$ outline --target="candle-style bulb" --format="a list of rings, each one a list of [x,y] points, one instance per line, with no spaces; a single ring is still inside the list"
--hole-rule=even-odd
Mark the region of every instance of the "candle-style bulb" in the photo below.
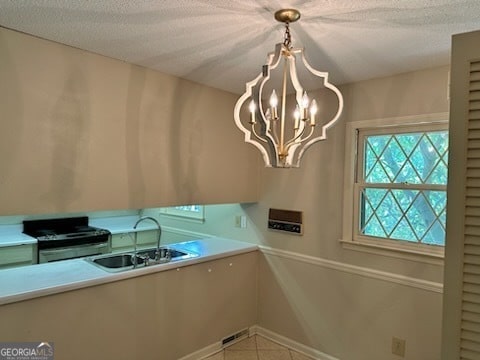
[[[249,105],[249,111],[252,113],[254,113],[256,109],[256,106],[254,100],[252,99]]]
[[[302,97],[301,105],[302,117],[303,120],[307,120],[308,116],[308,113],[309,99],[307,95],[306,91],[305,91]]]
[[[256,109],[256,105],[253,99],[250,102],[249,106],[249,110],[251,114],[251,118],[250,122],[251,124],[255,124],[256,122],[255,115]]]
[[[273,120],[276,120],[278,117],[277,112],[278,98],[276,93],[275,90],[273,90],[269,100],[271,109],[271,115]]]
[[[294,130],[297,130],[299,127],[299,122],[301,114],[300,113],[300,109],[297,103],[294,113]]]
[[[302,97],[302,108],[304,109],[308,108],[309,104],[309,99],[307,94],[306,91],[305,91]]]
[[[310,109],[310,114],[313,116],[317,113],[318,109],[317,103],[315,99],[314,99],[311,104]]]
[[[294,113],[294,118],[295,120],[299,120],[300,118],[300,109],[297,103]]]
[[[273,108],[277,107],[278,103],[278,99],[277,95],[275,91],[275,88],[272,92],[271,96],[270,97],[270,106]]]

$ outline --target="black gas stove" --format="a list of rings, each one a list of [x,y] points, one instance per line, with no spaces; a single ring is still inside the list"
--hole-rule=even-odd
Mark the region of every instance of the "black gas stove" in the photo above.
[[[89,220],[87,216],[78,217],[62,218],[36,220],[27,220],[23,221],[23,233],[36,238],[38,243],[38,257],[39,263],[93,255],[108,252],[109,247],[110,231],[95,227],[89,226]]]

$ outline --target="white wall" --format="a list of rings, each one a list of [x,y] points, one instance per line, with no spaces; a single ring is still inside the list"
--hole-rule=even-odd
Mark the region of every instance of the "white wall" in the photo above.
[[[342,122],[333,128],[327,141],[311,148],[306,155],[301,169],[289,171],[266,169],[262,172],[263,190],[258,206],[247,209],[247,214],[262,232],[260,244],[277,249],[309,256],[319,260],[314,265],[300,260],[268,255],[264,259],[264,271],[260,271],[260,282],[273,285],[259,287],[259,321],[260,325],[343,360],[375,359],[382,360],[396,358],[391,353],[391,336],[406,339],[407,359],[435,360],[440,357],[441,311],[442,295],[440,291],[443,274],[443,266],[344,249],[341,244],[344,156],[345,122],[372,119],[443,112],[448,111],[447,87],[448,79],[448,66],[348,85],[342,88],[346,104]],[[269,207],[304,210],[305,231],[302,237],[278,234],[265,230],[265,224],[261,222]],[[402,286],[393,281],[399,277],[408,279],[410,285]],[[432,282],[433,288],[423,289],[423,281]],[[331,261],[334,268],[325,266],[325,261]],[[386,275],[382,281],[373,274]]]
[[[5,29],[0,27],[0,108],[2,112],[0,123],[0,215],[61,213],[87,211],[135,209],[193,202],[214,203],[253,201],[257,200],[257,164],[253,149],[243,146],[241,133],[234,125],[232,110],[236,99],[235,95],[127,63]],[[233,183],[237,191],[230,191]]]
[[[327,141],[313,146],[305,156],[301,168],[287,170],[266,168],[261,171],[262,188],[260,201],[256,204],[232,205],[208,209],[207,224],[192,226],[199,232],[210,232],[257,243],[269,249],[260,260],[258,322],[261,326],[343,360],[373,360],[398,359],[391,352],[391,340],[393,336],[406,340],[406,359],[437,360],[440,356],[440,345],[443,266],[441,261],[431,264],[388,256],[344,249],[339,241],[342,235],[342,217],[345,123],[353,121],[444,112],[448,111],[447,87],[448,81],[448,67],[441,67],[342,86],[346,107],[342,119],[330,132]],[[268,208],[300,210],[304,212],[304,236],[282,234],[267,230]],[[248,229],[233,229],[234,214],[245,212],[248,219]]]
[[[0,143],[1,164],[0,193],[1,214],[25,214],[26,208],[38,213],[148,207],[173,203],[235,201],[216,197],[216,187],[224,194],[238,194],[257,172],[245,163],[245,171],[232,173],[213,167],[210,157],[221,149],[226,163],[241,152],[240,159],[251,159],[252,146],[241,143],[242,136],[230,120],[218,119],[219,131],[227,131],[238,146],[232,149],[227,138],[210,148],[216,134],[209,140],[192,136],[193,132],[183,139],[171,112],[182,105],[167,100],[165,108],[154,105],[163,97],[163,81],[175,83],[168,95],[169,100],[178,89],[192,95],[187,107],[189,114],[194,112],[196,104],[212,108],[203,96],[203,87],[142,69],[71,49],[0,29],[0,72],[2,80],[0,87],[1,108],[9,111],[8,119],[1,122]],[[443,67],[342,86],[346,104],[345,112],[339,124],[331,130],[327,141],[313,146],[305,156],[300,170],[264,169],[260,170],[261,190],[260,200],[257,204],[211,206],[206,209],[211,215],[205,224],[184,224],[184,228],[250,241],[273,249],[260,260],[258,310],[259,325],[343,360],[374,359],[396,359],[390,353],[390,336],[407,339],[407,359],[432,360],[440,358],[440,335],[442,266],[344,249],[338,241],[341,237],[345,122],[380,118],[443,112],[448,110],[447,92],[448,68]],[[304,212],[305,235],[299,237],[271,232],[265,228],[269,207],[299,210]],[[181,159],[182,166],[170,172],[146,165],[162,164],[162,152],[150,153],[157,145],[155,133],[163,129],[157,117],[164,112],[169,113],[167,131],[181,146],[162,145],[170,160]],[[107,113],[110,122],[81,122],[79,132],[91,134],[86,137],[75,137],[75,117],[88,118],[87,113],[105,106],[115,110]],[[95,94],[112,91],[121,82],[126,82],[128,91],[120,97],[93,98],[78,87],[87,80],[95,85]],[[72,76],[51,77],[36,65],[39,55],[46,57],[43,63],[53,60],[52,68],[59,67]],[[215,98],[222,95],[225,118],[236,97],[232,95],[209,90]],[[192,131],[210,120],[207,110],[201,117],[181,125]],[[248,219],[248,229],[234,229],[234,217],[244,213]],[[81,155],[68,146],[70,139],[75,144],[89,143],[89,153]],[[73,159],[76,165],[57,168],[52,165],[56,155],[61,164]],[[36,84],[45,84],[45,93],[30,85],[33,76]],[[207,150],[199,157],[191,148],[192,144]],[[61,121],[66,116],[74,124],[63,129]],[[100,172],[80,172],[86,164]],[[48,163],[47,175],[40,175],[41,165]],[[76,185],[84,181],[89,185],[76,192]],[[56,103],[48,92],[57,87]],[[31,107],[32,102],[41,105],[43,101],[52,107]],[[99,143],[98,136],[107,136],[108,144]],[[104,169],[106,165],[116,168],[115,175]],[[58,181],[49,181],[54,174],[61,175]],[[143,99],[140,95],[144,86],[148,89]],[[117,113],[115,108],[131,104]],[[107,77],[95,78],[104,70]],[[142,159],[141,164],[136,162],[139,152]],[[121,119],[122,127],[114,126]]]

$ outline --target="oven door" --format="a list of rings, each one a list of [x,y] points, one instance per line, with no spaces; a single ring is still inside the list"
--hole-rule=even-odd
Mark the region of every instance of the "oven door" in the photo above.
[[[94,244],[89,244],[57,248],[43,249],[39,249],[38,254],[38,263],[44,263],[77,258],[96,255],[108,253],[110,249],[109,250],[108,242],[104,243]]]

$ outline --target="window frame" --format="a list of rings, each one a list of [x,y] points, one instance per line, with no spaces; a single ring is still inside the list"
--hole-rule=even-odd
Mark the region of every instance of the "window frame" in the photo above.
[[[383,238],[378,238],[362,235],[356,230],[359,219],[360,204],[359,199],[361,186],[357,182],[357,169],[361,169],[363,162],[359,157],[363,151],[359,150],[360,142],[359,134],[367,135],[369,130],[374,130],[377,134],[380,130],[385,133],[400,132],[403,128],[409,131],[417,129],[420,131],[448,129],[448,113],[436,113],[424,115],[366,120],[346,123],[345,151],[344,188],[343,211],[343,222],[341,242],[344,248],[354,250],[385,255],[400,258],[419,260],[439,265],[444,256],[444,247]]]
[[[170,217],[184,220],[193,222],[204,223],[205,221],[205,205],[198,205],[201,211],[197,212],[187,210],[179,209],[176,206],[160,208],[160,214],[165,215]]]

